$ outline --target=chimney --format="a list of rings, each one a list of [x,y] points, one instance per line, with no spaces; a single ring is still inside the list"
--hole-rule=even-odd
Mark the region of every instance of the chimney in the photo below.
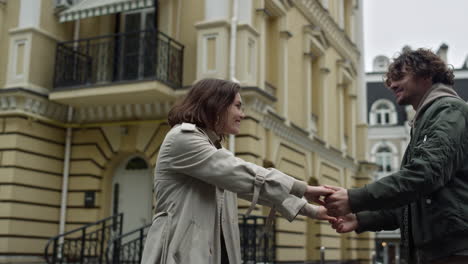
[[[444,43],[442,43],[437,52],[437,54],[446,64],[447,62],[447,57],[448,49],[448,45]]]

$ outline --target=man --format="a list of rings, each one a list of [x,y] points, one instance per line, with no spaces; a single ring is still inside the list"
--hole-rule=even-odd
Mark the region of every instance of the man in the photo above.
[[[354,231],[358,232],[400,229],[402,238],[402,250],[401,259],[407,263],[468,263],[468,105],[453,91],[454,77],[453,73],[439,57],[428,49],[406,50],[394,60],[385,76],[385,84],[395,94],[397,103],[401,105],[412,105],[416,113],[411,125],[411,140],[407,148],[399,171],[361,188],[347,190],[339,187],[330,187],[336,191],[326,199],[329,215],[342,216],[338,221],[332,221],[332,227],[340,233]]]

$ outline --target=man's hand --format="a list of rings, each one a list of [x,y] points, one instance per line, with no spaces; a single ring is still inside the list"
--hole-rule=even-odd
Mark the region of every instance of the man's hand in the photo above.
[[[307,186],[306,193],[305,191],[304,197],[310,202],[314,202],[321,205],[325,205],[324,201],[319,198],[322,196],[327,196],[334,193],[335,192],[332,188],[328,188],[321,186]]]
[[[357,218],[355,214],[347,214],[347,215],[340,217],[336,221],[330,220],[329,222],[332,226],[332,228],[336,230],[337,233],[345,233],[350,232],[356,230],[359,226],[359,224]]]
[[[340,187],[330,186],[324,186],[327,188],[334,191],[334,193],[330,195],[325,198],[325,205],[324,205],[327,209],[328,210],[328,214],[332,216],[343,216],[348,214],[352,212],[350,207],[348,193],[346,189]]]

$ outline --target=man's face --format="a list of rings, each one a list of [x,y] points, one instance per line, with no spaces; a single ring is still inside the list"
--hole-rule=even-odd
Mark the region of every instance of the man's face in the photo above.
[[[390,90],[395,94],[396,98],[396,102],[400,105],[412,105],[416,109],[420,101],[430,87],[431,87],[432,83],[429,79],[425,79],[414,75],[404,69],[402,70],[403,76],[399,80],[390,80]]]

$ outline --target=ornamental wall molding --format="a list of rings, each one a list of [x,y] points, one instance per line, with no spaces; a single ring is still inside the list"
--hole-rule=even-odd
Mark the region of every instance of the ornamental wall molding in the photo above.
[[[341,153],[328,148],[316,140],[310,138],[304,134],[304,132],[289,126],[285,124],[283,120],[279,119],[275,116],[270,114],[265,114],[260,122],[261,126],[272,131],[276,135],[285,140],[293,143],[300,146],[306,150],[311,152],[316,153],[322,158],[332,162],[337,165],[341,167],[350,169],[354,172],[357,172],[358,167],[352,160],[344,158]]]
[[[66,118],[67,110],[66,106],[56,103],[50,101],[46,98],[27,93],[17,92],[12,93],[8,93],[0,94],[0,113],[5,114],[16,114],[21,113],[28,114],[34,116],[36,115],[61,122],[65,122]]]
[[[355,173],[358,168],[354,161],[343,156],[342,152],[329,148],[319,140],[314,139],[313,135],[290,123],[281,116],[277,115],[273,108],[270,105],[276,101],[276,98],[272,97],[255,87],[243,87],[242,91],[245,107],[250,110],[259,114],[260,118],[260,125],[266,129],[270,130],[275,134],[286,141],[291,142],[311,152],[316,153],[321,157],[334,163],[342,167],[351,169]]]
[[[345,58],[351,61],[355,68],[358,64],[360,53],[358,49],[354,43],[348,38],[345,32],[341,29],[339,27],[334,20],[330,17],[329,13],[325,10],[323,8],[319,2],[315,0],[293,0],[293,2],[300,12],[312,23],[320,28],[324,29],[325,34],[331,45],[336,48],[339,53]]]
[[[74,111],[72,123],[81,123],[115,121],[140,120],[166,119],[169,111],[174,103],[170,101],[165,101],[142,104],[131,104],[105,105],[74,107]],[[67,110],[68,106],[51,101],[46,97],[36,95],[28,92],[16,91],[12,91],[11,93],[7,92],[0,94],[0,115],[21,113],[35,117],[39,116],[59,122],[67,123]]]
[[[113,121],[136,120],[163,119],[167,118],[167,116],[173,104],[171,101],[164,101],[162,102],[157,102],[142,104],[127,104],[107,105],[103,105],[80,107],[75,107],[74,111],[73,122],[82,123],[102,121]]]

